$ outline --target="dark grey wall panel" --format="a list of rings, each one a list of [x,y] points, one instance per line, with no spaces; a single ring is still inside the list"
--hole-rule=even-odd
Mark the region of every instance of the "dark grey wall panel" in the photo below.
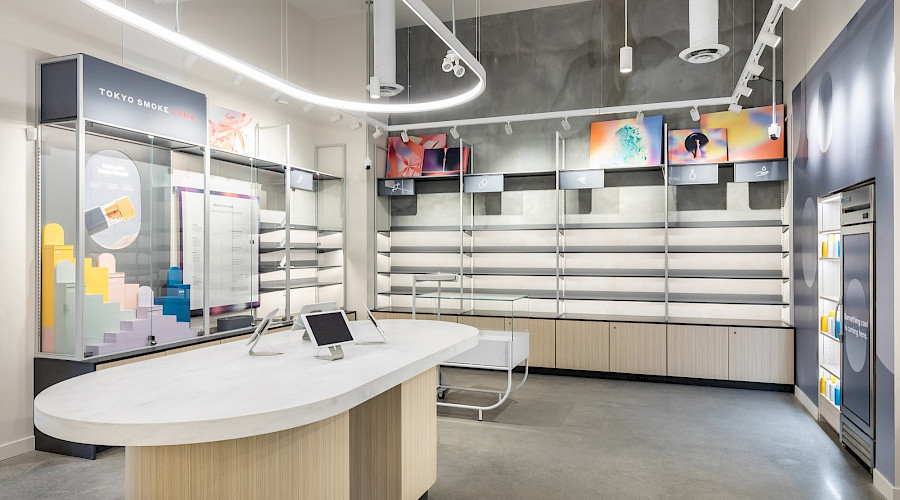
[[[876,182],[875,263],[876,267],[874,336],[875,344],[875,397],[876,469],[892,483],[895,479],[894,466],[894,405],[893,256],[893,193],[894,33],[893,0],[868,0],[793,92],[794,176],[794,287],[796,338],[796,381],[801,390],[815,402],[817,397],[817,281],[815,260],[818,251],[815,202],[817,197],[872,179]]]

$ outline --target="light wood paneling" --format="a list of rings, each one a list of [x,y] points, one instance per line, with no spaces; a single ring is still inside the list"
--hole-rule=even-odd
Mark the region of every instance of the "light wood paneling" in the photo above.
[[[585,321],[556,321],[556,368],[595,371],[610,371],[610,326],[608,322]]]
[[[794,335],[792,330],[788,329],[756,328],[729,328],[729,380],[787,384],[794,384]]]
[[[462,316],[458,316],[458,323],[472,326],[480,330],[506,331],[509,327],[508,318],[500,317],[484,317]]]
[[[610,323],[610,372],[655,375],[666,375],[666,324],[614,323]]]
[[[211,343],[199,343],[201,344],[196,344],[168,350],[163,352],[166,355],[172,355],[184,352],[192,351],[213,345],[215,345]]]
[[[350,422],[351,498],[359,500],[401,498],[402,469],[401,456],[401,387],[397,386],[350,410]]]
[[[432,368],[352,409],[350,413],[351,469],[351,499],[394,499],[415,500],[421,497],[436,481],[436,405],[435,401],[436,369]]]
[[[417,320],[424,320],[435,321],[438,319],[436,314],[417,314]],[[440,320],[443,322],[450,322],[454,323],[458,322],[456,315],[452,315],[442,314]]]
[[[96,365],[96,369],[97,371],[110,368],[117,366],[120,366],[149,359],[161,357],[165,355],[165,352],[158,352],[154,353],[141,356],[104,363]]]
[[[530,319],[528,322],[529,344],[529,365],[535,367],[556,368],[556,320]]]
[[[680,377],[727,380],[729,372],[729,350],[728,327],[679,325],[667,325],[667,375],[675,377]]]
[[[377,319],[383,319],[387,320],[394,319],[411,319],[411,314],[409,313],[380,312],[373,312],[373,316]]]
[[[126,447],[126,491],[129,499],[222,499],[226,498],[255,499],[350,499],[349,411],[334,417],[305,426],[285,431],[233,440],[187,445],[148,447]]]
[[[247,340],[253,335],[251,334],[245,334],[247,335],[243,335],[222,339],[221,342],[222,344]]]
[[[437,410],[435,389],[437,382],[437,369],[432,368],[401,384],[401,426],[402,430],[401,467],[403,476],[401,499],[406,500],[416,500],[426,493],[436,481],[437,439],[436,423],[437,419]]]

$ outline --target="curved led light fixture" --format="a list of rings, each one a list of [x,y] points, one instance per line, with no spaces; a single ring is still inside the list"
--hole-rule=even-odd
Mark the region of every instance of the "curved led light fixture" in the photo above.
[[[417,103],[385,104],[343,100],[319,95],[184,35],[155,23],[107,0],[80,0],[85,4],[121,22],[169,43],[197,56],[268,87],[291,98],[326,107],[370,113],[389,113],[394,114],[430,111],[450,108],[470,101],[482,94],[486,86],[486,74],[484,68],[462,43],[449,31],[435,14],[420,0],[402,0],[458,57],[460,61],[468,66],[478,79],[478,84],[461,94],[442,99]]]

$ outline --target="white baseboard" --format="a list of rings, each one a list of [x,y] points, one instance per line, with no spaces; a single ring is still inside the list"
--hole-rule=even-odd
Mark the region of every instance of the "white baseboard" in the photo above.
[[[34,436],[29,436],[29,437],[1,445],[0,446],[0,461],[8,459],[27,452],[35,450],[35,440]]]
[[[883,495],[888,500],[900,500],[900,489],[894,487],[877,469],[873,471],[873,483],[877,491]]]
[[[794,386],[794,395],[798,400],[817,421],[819,417],[817,404],[807,397],[798,386]]]

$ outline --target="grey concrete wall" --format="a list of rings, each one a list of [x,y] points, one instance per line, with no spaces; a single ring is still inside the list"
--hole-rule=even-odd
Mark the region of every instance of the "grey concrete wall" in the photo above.
[[[481,50],[476,53],[488,73],[486,92],[474,101],[450,110],[391,117],[391,124],[467,118],[729,96],[749,54],[754,36],[754,2],[757,32],[771,3],[762,1],[720,0],[720,42],[732,48],[728,55],[713,63],[698,66],[682,61],[677,54],[689,45],[687,1],[645,0],[629,4],[629,44],[634,47],[634,71],[627,75],[619,73],[619,49],[624,41],[624,2],[620,0],[593,0],[587,2],[488,16],[481,19]],[[554,132],[561,129],[559,120],[513,124],[515,135],[507,137],[502,125],[459,128],[463,138],[475,146],[475,170],[483,172],[548,170],[554,168]],[[450,94],[475,83],[472,75],[459,79],[439,69],[447,47],[425,26],[398,30],[398,82],[409,89],[394,100],[414,101]],[[590,122],[617,118],[616,116],[571,119],[572,131],[566,132],[569,169],[587,167]],[[771,83],[761,80],[752,83],[753,97],[743,100],[746,107],[771,103]],[[665,113],[670,128],[688,128],[697,126],[686,109]],[[458,36],[472,51],[475,47],[475,19],[457,21]],[[771,51],[764,54],[765,78],[771,78]],[[777,88],[778,102],[782,102],[781,84]],[[779,79],[781,55],[778,51]]]

